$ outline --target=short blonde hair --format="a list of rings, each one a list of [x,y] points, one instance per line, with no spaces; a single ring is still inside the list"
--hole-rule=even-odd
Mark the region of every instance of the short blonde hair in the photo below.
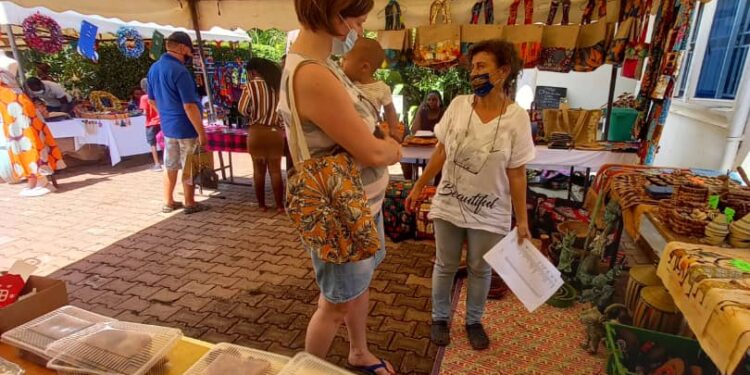
[[[334,23],[340,16],[344,18],[359,17],[366,15],[374,8],[374,0],[295,0],[295,10],[300,24],[314,31],[324,30],[332,35],[336,35],[337,31],[335,30]]]

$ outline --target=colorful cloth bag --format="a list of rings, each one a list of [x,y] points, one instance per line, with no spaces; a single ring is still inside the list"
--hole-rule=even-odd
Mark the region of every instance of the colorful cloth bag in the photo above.
[[[576,51],[574,55],[574,70],[580,72],[589,72],[594,70],[604,64],[607,51],[607,45],[609,28],[607,22],[607,5],[606,0],[599,0],[599,18],[597,22],[591,23],[596,0],[589,0],[583,13],[581,22],[581,26],[576,45]]]
[[[507,41],[514,44],[523,62],[523,67],[526,69],[536,68],[540,61],[543,30],[543,25],[539,25],[533,24],[533,0],[524,0],[525,17],[524,18],[524,25],[515,25],[519,6],[521,0],[514,0],[509,9],[508,25],[503,29],[503,38]]]
[[[383,212],[385,232],[388,237],[394,242],[399,242],[414,238],[416,230],[416,216],[412,213],[407,212],[405,204],[406,199],[413,188],[413,182],[408,181],[404,182],[400,181],[394,181],[389,183],[388,189],[387,189],[383,206]]]
[[[294,71],[287,81],[287,99],[292,115],[292,124],[290,124],[290,151],[296,172],[287,178],[287,213],[306,247],[315,251],[319,258],[326,262],[338,264],[363,260],[371,257],[380,249],[381,243],[363,188],[359,168],[351,156],[341,149],[333,155],[322,157],[311,157],[297,110],[293,90]],[[299,64],[297,69],[307,63],[316,63],[308,59]]]

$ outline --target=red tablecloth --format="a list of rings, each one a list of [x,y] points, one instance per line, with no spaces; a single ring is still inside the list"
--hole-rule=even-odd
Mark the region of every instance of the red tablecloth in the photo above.
[[[247,152],[247,135],[248,133],[246,129],[236,129],[223,126],[208,126],[206,129],[207,144],[206,149],[209,151],[240,152]]]

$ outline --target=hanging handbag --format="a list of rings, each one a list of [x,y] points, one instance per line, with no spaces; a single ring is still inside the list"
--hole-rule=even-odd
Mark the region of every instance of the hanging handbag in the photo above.
[[[493,0],[478,0],[475,4],[472,9],[472,14],[470,24],[479,24],[479,18],[481,14],[482,10],[484,7],[485,24],[489,25],[494,24],[494,7]]]
[[[619,24],[616,34],[615,34],[608,51],[606,59],[606,63],[609,64],[618,65],[622,63],[625,57],[626,49],[634,38],[633,35],[635,28],[636,18],[629,16],[622,20]]]
[[[384,63],[387,68],[391,69],[395,69],[399,67],[404,66],[408,63],[408,58],[410,49],[408,44],[410,32],[409,30],[386,30],[377,32],[377,39],[384,51],[386,58]]]
[[[565,133],[570,135],[575,145],[579,146],[586,145],[590,145],[596,143],[596,132],[602,115],[602,111],[598,109],[594,110],[576,109],[543,109],[543,118],[546,140],[549,141],[552,134],[557,133]]]
[[[574,55],[574,70],[580,72],[589,72],[595,70],[604,63],[607,49],[607,42],[608,26],[606,20],[606,11],[607,9],[606,0],[600,0],[599,9],[599,20],[594,23],[590,23],[594,8],[595,0],[589,0],[582,16],[581,25]]]
[[[461,25],[461,52],[462,56],[466,56],[472,45],[481,41],[493,39],[502,39],[503,35],[503,26],[490,24],[485,25],[475,24],[471,24],[467,25]]]
[[[446,24],[422,26],[417,28],[416,46],[414,50],[414,61],[415,65],[438,68],[443,68],[455,65],[459,62],[460,54],[461,29],[460,25]]]
[[[541,55],[541,47],[543,32],[543,25],[532,24],[533,18],[533,0],[524,0],[525,15],[524,20],[525,24],[521,25],[515,25],[517,17],[517,13],[520,0],[515,0],[510,7],[510,13],[508,19],[508,26],[504,27],[503,34],[503,39],[514,44],[521,60],[523,61],[523,68],[528,69],[534,68],[539,64]]]
[[[213,154],[209,152],[204,152],[202,145],[197,145],[196,149],[189,159],[189,166],[186,166],[186,170],[190,171],[192,177],[193,185],[199,187],[201,195],[203,192],[203,188],[212,189],[218,189],[218,175],[215,173],[213,163]]]
[[[646,41],[649,24],[649,18],[651,1],[648,1],[648,5],[646,7],[644,16],[641,20],[641,25],[639,34],[637,40],[633,41],[625,50],[625,56],[623,61],[622,76],[628,78],[640,80],[644,67],[644,63],[649,54],[650,45]]]
[[[406,27],[403,22],[402,11],[401,7],[397,0],[389,0],[389,2],[384,9],[386,19],[385,30],[402,30]]]
[[[305,64],[315,62],[308,60],[300,63],[287,80],[287,102],[291,112],[292,122],[289,126],[289,146],[295,171],[287,179],[287,213],[306,247],[315,252],[320,259],[326,262],[338,264],[363,260],[372,257],[382,246],[364,191],[359,168],[351,155],[340,149],[330,156],[312,157],[309,149],[298,113],[293,90],[296,71]]]

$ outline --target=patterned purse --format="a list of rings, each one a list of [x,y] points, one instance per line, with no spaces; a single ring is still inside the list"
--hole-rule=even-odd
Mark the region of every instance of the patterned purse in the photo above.
[[[521,0],[514,0],[509,9],[509,15],[507,25],[503,30],[503,39],[514,44],[523,62],[523,69],[529,69],[536,68],[540,61],[541,57],[543,29],[542,25],[533,24],[533,0],[524,0],[524,8],[525,12],[523,25],[516,25],[519,4]]]
[[[581,22],[581,26],[574,55],[574,71],[583,72],[588,72],[593,71],[604,64],[607,51],[607,40],[609,29],[607,22],[607,5],[605,0],[589,0],[583,14]],[[595,6],[596,1],[599,1],[599,18],[597,22],[591,23],[592,16]]]
[[[381,247],[380,238],[364,192],[359,169],[352,157],[342,149],[330,156],[318,157],[311,157],[297,109],[293,92],[293,80],[296,70],[287,79],[287,99],[292,115],[292,122],[289,129],[289,144],[295,171],[287,180],[287,213],[306,247],[313,250],[322,261],[338,264],[359,261],[372,257]],[[299,64],[297,68],[307,63],[315,63],[308,60]]]

